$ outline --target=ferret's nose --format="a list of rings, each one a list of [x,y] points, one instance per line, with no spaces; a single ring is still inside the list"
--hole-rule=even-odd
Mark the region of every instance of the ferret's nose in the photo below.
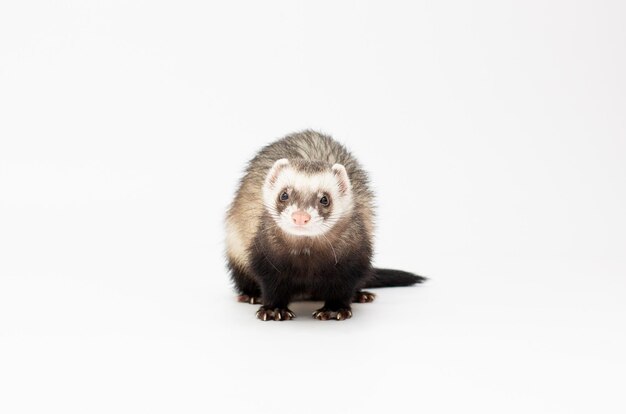
[[[292,218],[293,222],[297,225],[304,225],[308,223],[310,221],[311,217],[309,214],[303,211],[297,211],[293,213],[292,214]]]

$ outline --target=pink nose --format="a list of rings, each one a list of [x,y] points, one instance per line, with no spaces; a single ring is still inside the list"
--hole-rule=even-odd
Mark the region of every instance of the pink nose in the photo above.
[[[292,218],[293,222],[297,225],[304,225],[308,223],[310,221],[311,217],[309,214],[303,211],[297,211],[293,213],[292,214]]]

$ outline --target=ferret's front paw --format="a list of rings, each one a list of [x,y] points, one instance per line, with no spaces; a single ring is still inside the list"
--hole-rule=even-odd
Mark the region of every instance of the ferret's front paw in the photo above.
[[[355,303],[366,303],[373,302],[375,298],[376,295],[373,293],[365,291],[358,291],[355,295],[353,299],[354,304]]]
[[[256,314],[257,318],[258,318],[264,321],[268,321],[273,320],[277,321],[290,320],[295,318],[295,314],[291,310],[287,308],[272,308],[264,306],[261,306]]]
[[[332,310],[324,307],[313,312],[313,318],[320,320],[343,320],[348,319],[352,317],[352,311],[348,308],[341,308],[336,310]]]
[[[239,295],[237,298],[238,302],[253,304],[258,304],[262,303],[260,297],[255,296],[251,296],[243,294],[244,295]]]

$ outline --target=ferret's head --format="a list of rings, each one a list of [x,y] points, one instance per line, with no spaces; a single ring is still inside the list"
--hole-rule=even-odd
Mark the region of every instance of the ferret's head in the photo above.
[[[352,187],[344,165],[338,164],[331,165],[321,162],[313,161],[280,159],[276,161],[268,173],[263,188],[263,198],[265,206],[270,215],[281,230],[288,234],[296,236],[320,236],[329,230],[343,217],[350,213],[353,207]]]

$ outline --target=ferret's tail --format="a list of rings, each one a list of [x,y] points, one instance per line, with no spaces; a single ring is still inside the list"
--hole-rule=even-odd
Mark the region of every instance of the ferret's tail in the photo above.
[[[373,277],[365,284],[365,288],[391,287],[408,286],[424,282],[428,278],[411,273],[399,270],[374,268]]]

